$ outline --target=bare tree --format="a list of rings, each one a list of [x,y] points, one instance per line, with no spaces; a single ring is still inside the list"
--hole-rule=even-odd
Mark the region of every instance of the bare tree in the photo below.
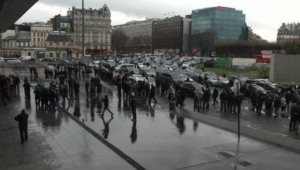
[[[113,30],[112,35],[112,44],[113,48],[118,49],[124,49],[127,44],[129,40],[128,36],[122,31],[124,30],[118,29],[117,30]]]

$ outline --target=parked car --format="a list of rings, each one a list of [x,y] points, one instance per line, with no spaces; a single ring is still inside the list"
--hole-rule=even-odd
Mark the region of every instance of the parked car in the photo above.
[[[241,75],[231,75],[227,76],[228,80],[233,82],[236,78],[237,79],[241,82],[241,85],[245,85],[247,80],[249,80],[249,78],[245,76]]]
[[[133,64],[123,64],[119,65],[116,67],[115,68],[116,71],[125,70],[128,68],[133,68],[136,66]]]
[[[5,61],[9,63],[21,63],[21,61],[15,58],[4,58]]]
[[[210,81],[211,85],[218,87],[224,87],[228,86],[229,82],[229,80],[228,79],[223,77],[218,77],[220,78],[211,78]]]
[[[140,74],[145,77],[156,77],[156,73],[153,69],[147,68],[140,68]]]
[[[158,78],[162,84],[165,83],[169,84],[172,83],[175,85],[180,85],[182,83],[182,79],[178,74],[174,74],[169,72],[163,72],[159,74]]]
[[[197,91],[201,91],[201,90],[206,88],[202,85],[198,83],[194,82],[184,82],[181,86],[180,88],[182,92],[186,93],[189,96],[193,97],[196,90]]]

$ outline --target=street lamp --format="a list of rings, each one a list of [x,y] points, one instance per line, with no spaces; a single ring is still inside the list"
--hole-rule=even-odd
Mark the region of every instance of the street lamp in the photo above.
[[[82,56],[86,55],[85,54],[84,43],[85,45],[84,31],[84,24],[85,26],[84,21],[84,15],[85,17],[84,12],[85,14],[84,5],[84,0],[82,0]]]

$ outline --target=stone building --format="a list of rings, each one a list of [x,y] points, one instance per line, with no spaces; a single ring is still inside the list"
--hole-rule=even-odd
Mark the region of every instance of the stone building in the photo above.
[[[300,39],[300,23],[287,23],[289,24],[283,23],[281,27],[278,30],[277,39],[277,43],[284,43],[288,42],[299,41]]]
[[[67,58],[72,56],[72,43],[70,38],[68,35],[56,34],[51,34],[47,37],[46,42],[46,52],[45,57],[47,58],[60,59]]]
[[[152,44],[153,51],[154,53],[165,52],[170,52],[177,53],[188,52],[189,48],[189,40],[190,36],[189,34],[190,30],[190,26],[191,20],[190,16],[183,17],[179,16],[173,16],[175,17],[168,18],[161,20],[153,22]]]
[[[46,25],[40,24],[42,25],[32,25],[31,28],[31,47],[45,48],[46,47],[46,43],[45,42],[49,34],[51,34],[53,31],[53,27],[50,25]]]
[[[111,20],[111,14],[109,9],[107,5],[105,3],[102,8],[98,9],[92,9],[92,8],[84,10],[84,31],[85,50],[107,50],[111,49],[111,35],[112,31]],[[72,9],[68,11],[68,16],[72,22],[71,23],[71,29],[73,32],[73,40],[74,44],[78,47],[82,47],[82,9],[73,7]]]

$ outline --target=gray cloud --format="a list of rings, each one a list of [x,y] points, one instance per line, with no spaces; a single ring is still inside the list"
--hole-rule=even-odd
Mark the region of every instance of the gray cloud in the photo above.
[[[119,24],[135,19],[142,19],[146,17],[151,18],[163,18],[165,13],[171,13],[169,16],[174,12],[174,14],[183,16],[191,13],[195,9],[217,6],[223,6],[235,8],[241,10],[243,10],[246,15],[247,24],[253,28],[261,36],[271,41],[276,40],[276,33],[278,28],[282,22],[299,22],[299,18],[300,12],[298,8],[300,4],[300,0],[289,0],[287,4],[286,1],[262,0],[211,0],[207,1],[201,0],[107,0],[107,4],[112,12],[113,11],[112,23]],[[63,8],[65,10],[72,7],[72,6],[81,7],[81,0],[40,0],[37,5],[27,12],[19,21],[31,21],[38,18],[40,20],[46,20],[59,12],[59,8]],[[85,8],[101,8],[106,1],[94,0],[85,0]],[[38,9],[37,6],[41,7],[41,3],[45,9]],[[53,10],[48,8],[53,7]]]

